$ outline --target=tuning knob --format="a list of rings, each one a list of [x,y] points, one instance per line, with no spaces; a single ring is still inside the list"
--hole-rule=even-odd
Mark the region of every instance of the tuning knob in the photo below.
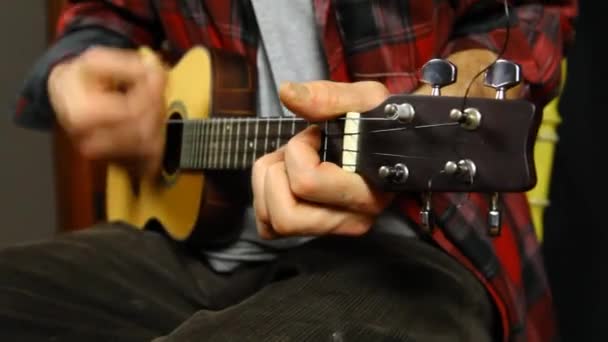
[[[404,183],[409,176],[409,169],[403,164],[399,163],[394,166],[381,166],[378,171],[379,177],[385,180],[389,181],[393,183]]]
[[[504,99],[506,91],[517,85],[521,82],[521,67],[516,63],[503,59],[499,59],[486,71],[484,83],[486,87],[490,87],[496,90],[496,99]]]
[[[427,62],[421,69],[421,81],[432,86],[432,96],[441,96],[440,89],[455,82],[457,78],[457,69],[455,65],[448,60],[435,58]]]
[[[464,181],[468,183],[472,183],[477,172],[476,166],[474,162],[468,159],[464,159],[457,162],[451,161],[446,162],[444,167],[444,171],[447,175],[458,177]]]

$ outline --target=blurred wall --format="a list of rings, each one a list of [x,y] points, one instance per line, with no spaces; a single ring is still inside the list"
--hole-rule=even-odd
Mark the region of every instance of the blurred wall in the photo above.
[[[0,121],[0,247],[17,242],[28,241],[48,236],[54,233],[56,226],[51,139],[49,134],[20,129],[11,122],[9,109],[28,69],[38,55],[42,53],[46,43],[46,1],[34,0],[0,1],[0,107],[2,111]]]

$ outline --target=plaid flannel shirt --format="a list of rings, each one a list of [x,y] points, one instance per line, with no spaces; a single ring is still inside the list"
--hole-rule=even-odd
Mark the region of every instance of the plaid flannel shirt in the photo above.
[[[501,1],[467,0],[386,0],[380,1],[312,0],[314,4],[316,19],[329,69],[330,79],[337,81],[377,80],[385,84],[393,93],[414,91],[419,84],[418,69],[431,58],[471,48],[483,48],[498,52],[504,44],[506,23]],[[503,194],[503,215],[502,234],[494,239],[487,235],[486,221],[488,206],[487,197],[473,194],[464,200],[461,194],[434,194],[433,207],[440,229],[435,229],[431,237],[443,249],[467,268],[484,284],[500,314],[504,341],[549,341],[557,338],[550,290],[547,281],[525,194]],[[258,32],[251,4],[248,0],[131,0],[79,1],[73,0],[63,14],[58,27],[58,45],[62,37],[95,27],[115,36],[115,45],[164,47],[168,57],[177,59],[192,46],[197,44],[224,49],[247,56],[251,63],[255,63]],[[510,37],[504,57],[521,64],[524,80],[529,88],[528,98],[541,107],[555,94],[560,78],[560,65],[564,48],[573,36],[573,20],[577,13],[577,0],[511,1]],[[48,127],[52,120],[52,114],[44,95],[45,78],[27,81],[16,107],[16,120],[26,125]],[[421,203],[404,194],[399,201],[405,215],[417,222]],[[93,44],[101,43],[81,36],[82,43],[51,57],[46,76],[52,64]]]

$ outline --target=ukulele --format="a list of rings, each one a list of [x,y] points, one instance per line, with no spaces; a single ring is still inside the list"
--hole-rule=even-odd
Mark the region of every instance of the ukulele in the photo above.
[[[433,226],[430,217],[430,193],[435,192],[483,192],[491,195],[489,218],[490,233],[497,234],[500,230],[499,193],[527,191],[536,185],[536,176],[533,148],[541,117],[529,101],[505,99],[505,91],[521,82],[519,65],[500,59],[485,72],[485,84],[496,89],[496,99],[441,96],[441,88],[456,81],[457,68],[447,60],[432,59],[421,70],[422,81],[432,85],[432,95],[393,94],[374,109],[364,113],[345,113],[342,117],[324,122],[309,122],[297,117],[259,118],[255,116],[255,71],[240,57],[196,46],[188,51],[169,71],[166,93],[166,140],[161,177],[135,179],[122,165],[110,164],[107,172],[106,211],[110,221],[122,221],[143,230],[154,221],[173,239],[204,245],[221,244],[235,237],[236,231],[229,237],[225,227],[237,222],[251,196],[248,174],[256,159],[279,148],[291,138],[313,123],[322,129],[321,160],[335,163],[347,171],[358,173],[372,186],[385,191],[421,193],[426,200],[421,215],[422,225]]]

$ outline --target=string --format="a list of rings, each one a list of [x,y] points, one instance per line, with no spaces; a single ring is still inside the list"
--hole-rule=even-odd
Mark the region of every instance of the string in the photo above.
[[[507,49],[510,38],[510,22],[511,20],[509,7],[508,0],[503,0],[506,22],[505,29],[506,27],[506,32],[504,42],[501,50],[494,61],[487,66],[474,76],[472,80],[471,79],[468,85],[463,98],[462,106],[461,110],[464,111],[470,90],[473,84],[476,80],[478,78],[493,66],[498,60],[502,58]]]
[[[321,123],[309,122],[300,118],[268,118],[253,117],[249,118],[207,118],[185,119],[170,119],[164,122],[171,124],[198,124],[202,122],[208,122],[216,124],[228,122],[229,123],[256,122],[256,121],[263,125],[267,122],[275,123],[278,122],[286,122],[290,123],[294,122],[298,123],[319,124]],[[350,118],[344,117],[340,117],[333,120],[345,121],[349,120],[358,121],[397,121],[397,118],[369,117]]]
[[[347,136],[355,136],[367,134],[373,134],[393,132],[398,132],[406,130],[412,130],[445,127],[456,126],[460,124],[453,122],[440,123],[414,126],[407,126],[391,128],[371,130],[367,132],[343,133],[341,130],[339,133],[330,133],[321,128],[323,135],[334,139],[336,137],[341,138]],[[265,129],[264,125],[270,123],[281,123],[286,122],[290,123],[294,121],[300,124],[305,123],[312,124],[301,119],[289,119],[279,118],[272,120],[257,119],[255,118],[247,119],[249,118],[241,119],[240,117],[239,121],[233,121],[229,119],[201,119],[177,120],[173,119],[175,123],[188,123],[192,124],[209,123],[218,125],[227,123],[232,125],[241,123],[244,120],[260,124],[262,129]],[[249,137],[249,135],[244,133],[236,133],[233,128],[228,131],[215,132],[208,135],[212,137],[218,137],[222,139],[245,137]],[[253,139],[273,139],[294,136],[288,132],[284,132],[284,134],[277,134],[272,131],[272,134],[260,135],[250,138]],[[396,121],[396,119],[378,118],[367,118],[371,120],[392,121]],[[186,132],[185,135],[188,136],[199,135],[195,132]],[[354,120],[361,120],[363,119],[352,118]],[[343,118],[347,120],[351,118]]]

